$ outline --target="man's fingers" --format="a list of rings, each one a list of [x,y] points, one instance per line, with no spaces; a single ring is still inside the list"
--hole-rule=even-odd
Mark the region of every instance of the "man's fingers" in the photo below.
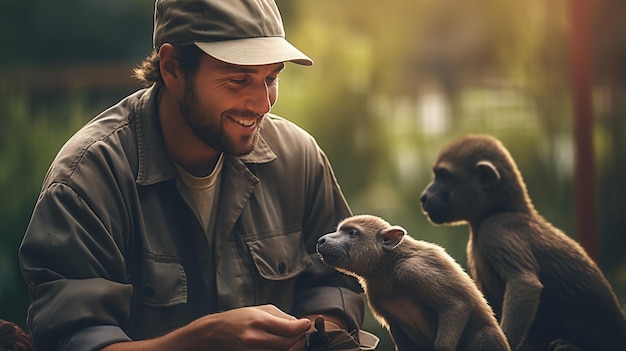
[[[268,332],[279,336],[290,337],[298,337],[302,335],[307,331],[308,331],[311,325],[311,321],[306,318],[299,319],[282,311],[273,305],[263,305],[258,308],[266,313],[267,319],[258,320],[263,324],[262,328]]]
[[[274,316],[282,318],[287,319],[295,320],[297,318],[284,312],[275,306],[271,305],[267,304],[269,305],[264,305],[258,306],[258,308]]]
[[[267,325],[267,331],[276,335],[289,337],[290,336],[297,336],[302,335],[309,330],[311,325],[311,321],[307,319],[286,319],[278,317],[273,316],[274,320]]]

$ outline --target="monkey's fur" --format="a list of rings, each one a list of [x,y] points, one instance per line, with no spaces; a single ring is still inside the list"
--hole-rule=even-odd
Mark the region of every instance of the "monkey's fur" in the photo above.
[[[324,235],[318,240],[317,251],[325,263],[346,274],[357,277],[364,289],[373,315],[389,331],[398,351],[432,350],[495,351],[510,350],[505,337],[497,322],[493,312],[471,278],[451,256],[440,246],[411,238],[402,227],[391,225],[379,217],[368,215],[357,215],[340,222],[336,232]]]
[[[10,321],[0,319],[0,351],[33,351],[34,349],[30,336],[16,324]]]
[[[626,350],[626,318],[613,291],[601,271],[580,245],[545,220],[533,207],[520,172],[510,154],[496,138],[484,135],[470,135],[457,140],[444,147],[433,167],[434,178],[421,195],[422,210],[434,225],[469,224],[469,240],[467,246],[469,272],[477,282],[496,314],[513,350]]]

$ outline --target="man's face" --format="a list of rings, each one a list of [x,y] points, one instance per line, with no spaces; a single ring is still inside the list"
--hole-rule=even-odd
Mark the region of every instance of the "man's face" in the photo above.
[[[198,138],[211,148],[221,152],[238,156],[252,152],[258,140],[261,126],[265,114],[269,112],[277,99],[278,81],[278,76],[284,67],[284,63],[280,63],[258,66],[241,66],[229,64],[215,59],[207,55],[202,56],[198,71],[193,79],[187,79],[184,94],[179,104],[182,115],[190,128]]]

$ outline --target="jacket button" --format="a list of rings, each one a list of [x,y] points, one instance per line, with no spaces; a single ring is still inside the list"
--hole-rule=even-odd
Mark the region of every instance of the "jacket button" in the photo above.
[[[280,262],[278,266],[278,269],[280,274],[284,274],[286,270],[286,264],[284,262]]]

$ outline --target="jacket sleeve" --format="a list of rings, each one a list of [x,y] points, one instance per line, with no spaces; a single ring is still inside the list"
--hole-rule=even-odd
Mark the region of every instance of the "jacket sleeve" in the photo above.
[[[27,319],[37,350],[51,350],[62,337],[66,339],[83,328],[99,325],[120,326],[129,321],[133,289],[126,281],[125,262],[118,242],[114,240],[91,207],[74,191],[67,185],[56,183],[44,190],[40,196],[20,248],[20,264],[28,286],[31,303]],[[100,334],[100,340],[92,340],[105,345],[126,339],[121,329],[114,333]],[[88,351],[94,348],[80,348]]]
[[[296,296],[296,304],[294,311],[296,315],[307,315],[328,312],[336,313],[344,316],[351,325],[351,329],[360,329],[364,318],[364,300],[361,287],[355,278],[338,272],[333,268],[322,263],[317,254],[316,249],[317,239],[324,234],[334,230],[337,224],[343,219],[351,215],[351,211],[339,186],[327,157],[321,149],[315,145],[315,152],[309,155],[307,160],[311,163],[308,181],[306,215],[303,227],[303,232],[306,248],[313,263],[308,271],[301,275]]]

